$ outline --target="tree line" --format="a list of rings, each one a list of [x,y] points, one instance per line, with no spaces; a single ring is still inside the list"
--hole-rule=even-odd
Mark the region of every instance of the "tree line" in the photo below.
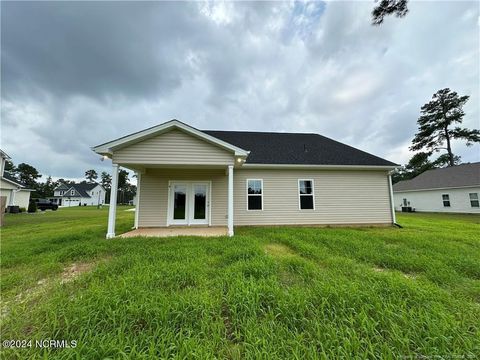
[[[31,198],[47,198],[54,195],[54,191],[60,184],[64,184],[68,186],[75,184],[75,181],[61,178],[55,181],[49,175],[44,182],[39,181],[42,176],[36,168],[26,163],[22,163],[16,166],[12,162],[8,160],[5,165],[5,170],[22,183],[28,188],[34,190],[31,195]],[[130,183],[129,174],[126,170],[120,168],[118,180],[118,193],[117,198],[119,203],[126,203],[133,199],[136,193],[136,186]],[[99,175],[94,169],[85,170],[85,179],[80,183],[99,183],[106,189],[106,203],[108,203],[110,198],[111,184],[111,175],[104,171]]]
[[[128,171],[123,169],[119,169],[118,178],[118,187],[117,202],[122,203],[126,203],[133,199],[136,193],[136,186],[130,183]],[[104,171],[100,175],[100,179],[99,183],[106,189],[106,202],[108,203],[110,198],[111,184],[112,180],[111,175]],[[99,177],[97,172],[93,169],[85,171],[85,178],[90,182],[96,182]],[[137,177],[134,174],[133,177]]]

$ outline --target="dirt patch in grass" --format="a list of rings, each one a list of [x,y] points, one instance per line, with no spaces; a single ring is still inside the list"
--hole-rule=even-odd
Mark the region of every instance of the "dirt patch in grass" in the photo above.
[[[272,243],[274,244],[268,244],[264,246],[265,253],[274,257],[284,258],[289,257],[297,256],[297,254],[289,247],[285,245],[276,243]]]
[[[412,273],[403,273],[402,271],[402,275],[406,278],[411,279],[416,279],[417,277],[417,275]]]
[[[37,301],[37,299],[48,291],[53,285],[59,281],[62,284],[70,282],[84,273],[91,271],[99,262],[92,262],[90,263],[74,263],[64,268],[64,269],[59,279],[58,276],[43,278],[37,281],[36,285],[25,290],[16,295],[13,300],[16,303],[28,303]],[[3,301],[0,312],[0,318],[4,318],[8,316],[10,312],[10,308],[12,301]]]
[[[71,266],[65,267],[63,272],[61,276],[61,284],[66,283],[72,281],[83,273],[91,271],[96,264],[94,263],[73,263]]]
[[[221,314],[225,328],[225,336],[228,341],[235,344],[238,342],[235,335],[234,330],[234,328],[231,319],[230,311],[228,306],[226,302],[223,302],[222,305],[221,310]]]
[[[284,268],[280,269],[278,274],[278,278],[281,284],[287,287],[290,287],[299,284],[303,283],[303,279],[297,274],[294,273]]]
[[[383,273],[390,272],[391,274],[392,270],[385,268],[378,267],[374,267],[372,268],[374,272],[375,272]],[[403,276],[404,277],[408,279],[414,279],[418,276],[416,274],[412,273],[407,273],[399,271]]]

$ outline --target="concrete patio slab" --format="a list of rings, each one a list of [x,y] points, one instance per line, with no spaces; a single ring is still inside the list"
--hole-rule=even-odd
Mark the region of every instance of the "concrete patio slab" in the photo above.
[[[147,228],[140,228],[120,235],[118,236],[123,238],[136,237],[164,237],[187,236],[199,236],[206,237],[225,236],[229,233],[227,227],[206,227],[208,226],[200,227],[180,227],[169,227]]]

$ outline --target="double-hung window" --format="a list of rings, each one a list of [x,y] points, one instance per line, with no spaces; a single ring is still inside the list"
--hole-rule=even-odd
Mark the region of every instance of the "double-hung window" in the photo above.
[[[263,179],[247,179],[247,210],[263,210]]]
[[[476,207],[478,208],[480,204],[479,203],[479,198],[478,193],[469,193],[469,195],[471,207]]]
[[[442,194],[442,199],[444,208],[445,207],[449,207],[451,206],[449,196],[449,194]]]
[[[72,189],[70,193],[72,196],[75,195],[75,191],[73,190]]]
[[[309,179],[298,179],[299,202],[299,206],[300,210],[309,209],[315,209],[314,200],[314,184],[313,180]]]

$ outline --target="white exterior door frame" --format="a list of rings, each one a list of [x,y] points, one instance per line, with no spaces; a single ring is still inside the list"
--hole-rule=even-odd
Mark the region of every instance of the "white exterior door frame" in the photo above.
[[[167,222],[167,226],[176,225],[184,225],[188,226],[195,225],[206,225],[211,226],[211,187],[212,189],[211,181],[199,180],[170,180],[168,183],[168,199]],[[196,185],[204,185],[206,189],[206,220],[194,220],[194,208],[195,194],[194,190]],[[185,207],[185,219],[174,219],[174,203],[175,197],[174,195],[176,186],[184,186],[186,194]]]

